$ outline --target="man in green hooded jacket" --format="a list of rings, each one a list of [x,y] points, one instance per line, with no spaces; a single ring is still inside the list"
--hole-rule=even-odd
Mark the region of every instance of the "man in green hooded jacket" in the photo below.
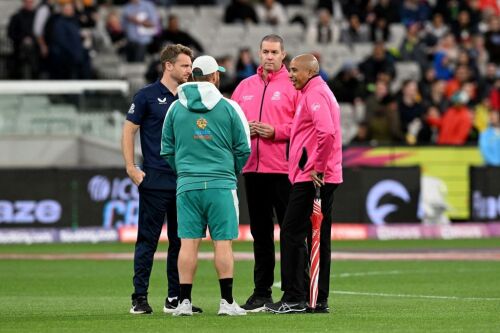
[[[163,127],[161,147],[161,154],[177,174],[177,192],[178,234],[181,239],[181,248],[178,260],[180,283],[180,302],[173,315],[192,315],[191,290],[197,263],[198,250],[201,239],[205,237],[208,226],[215,250],[215,266],[218,274],[221,292],[219,315],[246,315],[245,310],[241,309],[232,297],[233,267],[232,240],[238,238],[238,219],[239,211],[236,191],[237,185],[236,175],[240,173],[250,154],[250,133],[248,123],[239,105],[234,101],[224,98],[217,88],[219,81],[219,72],[225,71],[212,56],[201,56],[193,61],[193,82],[183,84],[178,87],[179,100],[173,103],[167,113]]]

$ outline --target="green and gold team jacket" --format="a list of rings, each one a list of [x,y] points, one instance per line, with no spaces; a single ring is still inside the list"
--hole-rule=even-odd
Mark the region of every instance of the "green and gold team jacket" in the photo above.
[[[177,174],[177,194],[185,191],[212,188],[219,188],[236,189],[236,175],[240,173],[250,154],[250,135],[249,126],[245,116],[240,107],[236,102],[223,97],[219,91],[211,82],[189,82],[178,86],[178,93],[179,99],[172,104],[167,112],[163,126],[161,146],[161,154]]]

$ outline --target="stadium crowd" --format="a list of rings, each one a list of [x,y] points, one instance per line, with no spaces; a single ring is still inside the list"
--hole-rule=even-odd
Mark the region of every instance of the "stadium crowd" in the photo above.
[[[346,61],[333,74],[323,70],[322,74],[341,105],[350,105],[354,115],[353,125],[356,129],[344,143],[360,144],[447,144],[462,145],[468,142],[477,142],[481,133],[489,127],[490,112],[500,112],[500,4],[494,0],[319,0],[315,2],[313,18],[297,12],[292,15],[286,10],[289,5],[312,6],[311,1],[240,0],[224,1],[206,0],[202,1],[142,0],[103,1],[91,0],[20,0],[20,8],[8,21],[7,33],[13,47],[8,69],[9,79],[81,79],[100,78],[92,63],[99,55],[105,41],[111,41],[112,49],[126,62],[150,63],[146,78],[150,82],[158,78],[158,62],[154,57],[165,43],[180,43],[193,48],[199,54],[206,52],[208,41],[199,39],[194,31],[181,30],[183,17],[171,15],[166,19],[158,15],[158,8],[181,5],[186,6],[202,5],[225,6],[221,23],[240,25],[268,25],[299,24],[303,29],[304,43],[315,45],[345,45],[349,47],[361,43],[373,43],[372,54],[358,62]],[[221,91],[229,96],[241,80],[255,73],[257,67],[254,58],[256,44],[249,48],[227,50],[227,55],[216,60],[228,70],[221,79]],[[394,89],[393,83],[397,76],[396,67],[397,62],[415,62],[422,74],[420,79],[410,78]],[[404,24],[405,32],[401,44],[396,47],[388,47],[392,24]],[[324,60],[333,55],[324,53],[316,55]]]

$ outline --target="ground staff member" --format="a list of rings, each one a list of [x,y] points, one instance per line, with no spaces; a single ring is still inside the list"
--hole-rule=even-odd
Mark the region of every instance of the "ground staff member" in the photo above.
[[[237,103],[223,97],[217,88],[219,81],[219,71],[225,71],[224,67],[219,67],[214,58],[209,56],[201,56],[193,61],[193,77],[196,82],[185,83],[178,87],[179,100],[172,104],[167,114],[163,128],[161,154],[175,170],[178,176],[177,189],[178,233],[181,240],[181,248],[179,256],[180,292],[180,303],[173,315],[192,315],[191,291],[197,264],[198,248],[208,226],[215,250],[215,267],[219,278],[221,297],[218,315],[245,315],[246,311],[240,308],[232,297],[233,267],[232,240],[238,237],[238,218],[239,210],[236,189],[236,175],[240,172],[247,160],[250,153],[250,132],[246,118]]]
[[[238,85],[231,98],[240,105],[249,121],[252,141],[252,152],[248,162],[243,170],[249,211],[251,232],[254,240],[254,255],[255,259],[254,274],[255,289],[243,308],[249,311],[256,312],[263,310],[265,303],[272,302],[271,291],[274,278],[275,257],[273,216],[275,210],[278,223],[281,225],[285,213],[290,187],[290,183],[287,176],[288,170],[287,156],[291,125],[298,96],[288,77],[288,72],[282,61],[286,56],[282,37],[275,35],[268,35],[262,39],[259,52],[260,64],[256,74],[244,80]]]
[[[178,85],[186,82],[191,74],[191,63],[192,51],[186,47],[178,44],[167,46],[161,53],[160,58],[163,69],[163,74],[160,80],[143,88],[135,95],[123,128],[122,147],[127,174],[139,188],[139,211],[138,234],[135,248],[134,261],[134,292],[132,296],[132,306],[130,313],[135,314],[152,313],[152,309],[148,303],[147,297],[149,282],[154,256],[164,222],[168,221],[168,233],[169,243],[167,265],[168,287],[168,296],[165,302],[164,312],[172,312],[176,307],[179,294],[179,279],[177,267],[177,260],[180,247],[180,241],[177,235],[177,221],[175,196],[176,178],[171,168],[160,156],[160,148],[162,127],[166,113],[171,103],[177,100],[177,89]],[[134,140],[139,127],[141,145],[143,157],[143,166],[139,169],[136,165],[134,159]]]
[[[323,221],[321,229],[320,252],[319,288],[316,312],[329,312],[328,303],[331,255],[330,239],[332,215],[333,195],[336,188],[342,181],[342,161],[340,117],[340,108],[332,92],[319,75],[319,65],[314,55],[306,54],[293,58],[290,65],[290,78],[295,88],[302,92],[297,108],[291,131],[289,170],[289,175],[292,186],[287,211],[281,229],[281,268],[283,297],[279,302],[265,305],[267,310],[277,313],[300,312],[306,311],[306,303],[308,286],[305,282],[305,274],[308,258],[305,240],[311,229],[311,216],[316,185],[321,187]]]

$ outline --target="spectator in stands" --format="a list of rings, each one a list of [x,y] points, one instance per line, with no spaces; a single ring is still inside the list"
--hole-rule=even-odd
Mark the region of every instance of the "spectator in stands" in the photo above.
[[[432,85],[436,80],[436,73],[433,67],[428,67],[423,71],[423,75],[422,79],[418,82],[418,87],[424,101],[430,98],[431,93]]]
[[[218,64],[226,69],[227,72],[221,73],[220,77],[219,88],[220,92],[226,97],[230,97],[236,86],[235,70],[235,66],[233,58],[229,55],[225,55],[216,59]]]
[[[369,10],[371,6],[371,0],[339,0],[342,8],[342,12],[344,13],[344,17],[349,18],[353,15],[356,15],[360,22],[366,22],[366,18],[368,14]]]
[[[328,82],[329,78],[329,76],[327,72],[322,68],[321,63],[321,54],[318,52],[312,52],[312,55],[315,57],[319,64],[320,65],[319,72],[320,77],[326,82]]]
[[[482,133],[488,127],[489,123],[489,114],[492,110],[490,101],[488,97],[485,97],[475,106],[474,111],[473,125],[476,130],[480,133]]]
[[[121,23],[121,21],[117,11],[112,9],[108,14],[105,25],[106,30],[109,36],[114,49],[115,49],[118,54],[124,55],[126,51],[127,39]]]
[[[388,25],[395,23],[400,22],[399,9],[400,4],[398,0],[379,0],[375,6],[373,10],[373,14],[374,14],[376,18],[384,18]]]
[[[370,138],[379,144],[391,144],[402,141],[404,136],[401,131],[400,121],[396,101],[390,94],[388,85],[382,81],[377,81],[375,85],[375,92],[366,99],[366,120],[368,132],[370,133]]]
[[[7,29],[7,33],[13,44],[12,65],[10,66],[11,72],[11,77],[14,79],[33,79],[38,77],[38,53],[36,41],[33,32],[33,25],[35,13],[34,6],[34,0],[22,0],[22,8],[11,17]]]
[[[95,0],[74,0],[76,16],[77,16],[80,23],[81,28],[94,28],[99,18],[98,15],[98,9],[96,3],[95,5]]]
[[[464,66],[468,68],[469,72],[469,80],[474,81],[475,81],[479,80],[480,72],[479,74],[479,69],[476,63],[474,58],[472,58],[467,50],[462,48],[459,51],[456,64],[457,68],[461,66]]]
[[[414,22],[418,22],[422,24],[430,18],[431,10],[429,5],[426,0],[404,0],[401,7],[400,15],[402,23],[406,25]]]
[[[445,24],[442,13],[437,12],[432,15],[432,20],[425,23],[426,41],[429,46],[433,46],[437,44],[438,40],[439,40],[449,32],[449,27]]]
[[[500,6],[496,0],[480,0],[479,2],[479,6],[482,11],[486,11],[498,17],[499,15],[500,17]]]
[[[253,59],[251,52],[249,48],[241,48],[239,52],[236,65],[236,84],[245,79],[255,74],[257,70],[257,65]]]
[[[453,68],[454,64],[450,59],[445,52],[437,52],[434,54],[433,67],[436,73],[436,78],[440,80],[448,80],[453,77]]]
[[[370,34],[366,25],[362,25],[359,18],[358,14],[353,14],[349,16],[348,27],[344,28],[341,32],[340,37],[340,42],[346,44],[361,43],[370,42]]]
[[[426,68],[428,65],[428,59],[427,48],[425,44],[421,39],[420,34],[420,23],[416,22],[407,26],[407,33],[399,48],[400,54],[400,59],[403,61],[410,61],[417,62],[420,68]]]
[[[386,42],[389,40],[390,36],[389,26],[387,20],[383,17],[376,17],[372,23],[370,25],[370,37],[372,42],[374,42],[381,41]]]
[[[349,103],[354,104],[356,100],[363,96],[364,92],[364,85],[360,77],[360,74],[355,64],[351,62],[346,62],[342,67],[336,76],[332,79],[327,82],[331,90],[334,92],[337,99],[339,103]]]
[[[478,33],[478,27],[473,24],[470,17],[469,11],[465,10],[461,10],[458,15],[457,20],[452,23],[452,31],[458,43],[461,43],[466,40],[472,38],[472,36]]]
[[[407,133],[411,124],[415,120],[419,120],[424,113],[424,109],[422,103],[421,97],[418,90],[418,86],[416,81],[410,79],[404,82],[398,100],[398,109],[401,122],[401,128],[402,132]]]
[[[72,2],[67,2],[62,5],[61,15],[56,17],[52,25],[51,40],[49,45],[51,69],[51,78],[60,80],[79,79],[89,79],[91,75],[90,68],[90,58],[83,44],[81,36],[79,23],[75,15],[74,6]]]
[[[123,7],[122,20],[122,24],[127,38],[126,57],[128,62],[140,62],[144,61],[148,45],[152,42],[153,36],[157,34],[159,25],[159,20],[155,6],[151,2],[143,0],[129,0],[128,4]]]
[[[307,43],[312,45],[317,44],[329,44],[338,42],[340,33],[338,28],[334,23],[332,17],[330,13],[327,9],[323,8],[319,9],[317,13],[318,21],[310,24],[307,30],[306,37]]]
[[[500,75],[500,68],[496,64],[491,62],[487,66],[485,75],[479,80],[478,87],[479,98],[483,98],[489,96],[496,80]]]
[[[99,18],[97,7],[94,0],[73,0],[75,7],[75,15],[80,23],[81,33],[83,40],[83,44],[87,51],[91,54],[95,52],[95,41],[94,30],[96,27],[97,22]]]
[[[443,36],[438,42],[438,44],[436,50],[437,52],[441,52],[445,54],[448,59],[452,62],[455,62],[458,56],[458,48],[455,37],[454,36],[451,32],[449,32]]]
[[[256,11],[252,5],[248,0],[232,0],[231,4],[229,4],[226,8],[224,16],[224,22],[229,24],[234,23],[259,23]]]
[[[469,101],[469,97],[465,91],[459,91],[451,98],[452,106],[447,109],[443,116],[437,117],[435,114],[426,120],[433,126],[439,129],[439,131],[437,143],[441,145],[463,145],[468,139],[472,126],[472,117],[471,110],[466,106]]]
[[[484,35],[479,34],[472,37],[471,42],[463,44],[464,49],[470,54],[471,58],[473,58],[481,74],[486,72],[486,68],[489,60],[489,56],[485,46],[485,40]]]
[[[366,83],[374,83],[379,73],[384,72],[389,74],[392,79],[395,75],[395,66],[393,60],[389,55],[385,48],[384,42],[375,42],[373,48],[373,54],[360,64],[359,68],[361,72],[364,76]]]
[[[273,26],[278,25],[286,24],[288,20],[285,10],[282,4],[273,0],[261,0],[261,3],[257,4],[255,9],[260,23],[268,24]]]
[[[492,89],[491,90],[489,97],[492,109],[498,112],[500,112],[500,77],[497,77],[494,84]]]
[[[181,44],[195,50],[199,53],[203,53],[204,49],[202,45],[192,36],[188,33],[180,29],[179,24],[179,17],[173,14],[168,17],[168,22],[166,28],[159,35],[154,38],[154,40],[149,49],[150,53],[156,53],[163,48],[165,44]]]
[[[470,68],[466,65],[460,65],[456,68],[455,73],[453,78],[449,80],[446,86],[445,94],[446,98],[450,99],[457,91],[461,90],[466,83],[470,81]],[[474,96],[468,96],[471,97],[476,97]]]
[[[48,57],[49,53],[48,46],[50,37],[48,33],[51,29],[50,25],[56,15],[54,6],[55,0],[42,0],[36,10],[34,20],[33,29],[33,33],[36,39],[39,51],[40,69],[40,77],[43,78],[48,75],[50,69],[50,65]]]
[[[420,128],[416,137],[416,143],[421,144],[431,144],[437,142],[438,134],[438,127],[430,123],[427,119],[436,119],[440,117],[442,112],[438,108],[438,107],[434,105],[430,105],[426,110],[424,115],[421,124]]]
[[[485,163],[486,165],[491,166],[500,167],[500,113],[496,111],[490,111],[490,122],[488,128],[480,134],[479,141],[479,147]]]
[[[430,107],[430,106],[434,106],[438,109],[440,114],[444,113],[447,108],[448,108],[449,104],[449,100],[445,96],[445,92],[446,82],[443,80],[435,80],[431,85],[430,95],[423,99],[423,104],[426,109]]]
[[[485,46],[489,54],[489,60],[497,64],[500,64],[500,16],[492,16],[489,21],[488,27],[488,31],[484,34],[485,40]]]

